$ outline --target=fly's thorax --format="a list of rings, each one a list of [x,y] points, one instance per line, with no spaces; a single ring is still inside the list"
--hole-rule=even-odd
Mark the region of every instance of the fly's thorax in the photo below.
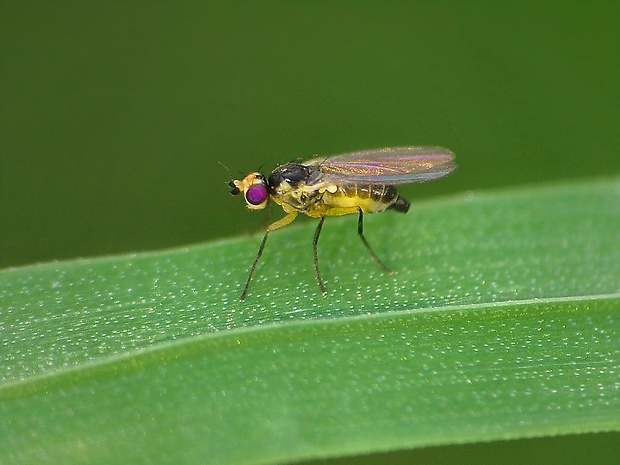
[[[268,179],[269,191],[275,202],[283,206],[287,205],[298,211],[302,212],[306,211],[314,204],[320,201],[324,189],[322,185],[318,182],[323,174],[316,168],[312,166],[308,166],[295,163],[290,163],[278,167],[271,173]]]

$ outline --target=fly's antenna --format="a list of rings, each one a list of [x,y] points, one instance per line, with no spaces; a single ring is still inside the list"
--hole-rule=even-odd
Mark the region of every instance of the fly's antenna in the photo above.
[[[223,163],[219,161],[218,162],[227,172],[231,180],[233,180],[233,177],[231,172],[229,168]]]
[[[239,187],[237,185],[230,170],[226,165],[219,161],[218,162],[228,173],[230,180],[227,184],[231,190],[231,195],[236,195],[240,193],[241,191]]]

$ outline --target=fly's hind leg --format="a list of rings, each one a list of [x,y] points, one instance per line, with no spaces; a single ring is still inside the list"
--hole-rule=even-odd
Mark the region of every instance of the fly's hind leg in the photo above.
[[[381,268],[388,273],[392,273],[392,270],[382,262],[373,250],[365,237],[363,231],[363,210],[358,207],[336,207],[329,210],[327,214],[329,216],[341,216],[349,214],[358,213],[358,234],[371,256]],[[315,240],[313,241],[316,273],[322,291],[325,293],[325,289],[322,283],[318,269],[318,263],[316,251],[316,247],[323,221],[323,217],[315,234]]]
[[[392,270],[380,260],[369,244],[363,233],[363,212],[361,208],[358,208],[359,215],[358,220],[358,234],[370,254],[377,263],[388,273],[392,273]]]

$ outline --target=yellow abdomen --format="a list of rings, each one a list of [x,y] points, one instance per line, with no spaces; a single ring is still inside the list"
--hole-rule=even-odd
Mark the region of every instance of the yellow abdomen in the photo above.
[[[311,206],[311,207],[306,213],[313,217],[330,216],[330,211],[334,210],[331,214],[339,215],[344,213],[349,209],[351,214],[359,210],[358,208],[365,212],[375,213],[384,211],[394,203],[398,198],[398,194],[394,186],[376,185],[367,185],[359,186],[353,185],[339,187],[333,194],[326,190],[323,194],[321,200]]]

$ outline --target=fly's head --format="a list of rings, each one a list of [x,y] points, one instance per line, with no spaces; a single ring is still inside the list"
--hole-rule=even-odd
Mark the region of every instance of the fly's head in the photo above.
[[[258,172],[248,173],[242,180],[231,180],[228,184],[231,189],[231,194],[236,195],[243,193],[244,198],[249,209],[264,209],[269,199],[269,188],[265,176]]]

